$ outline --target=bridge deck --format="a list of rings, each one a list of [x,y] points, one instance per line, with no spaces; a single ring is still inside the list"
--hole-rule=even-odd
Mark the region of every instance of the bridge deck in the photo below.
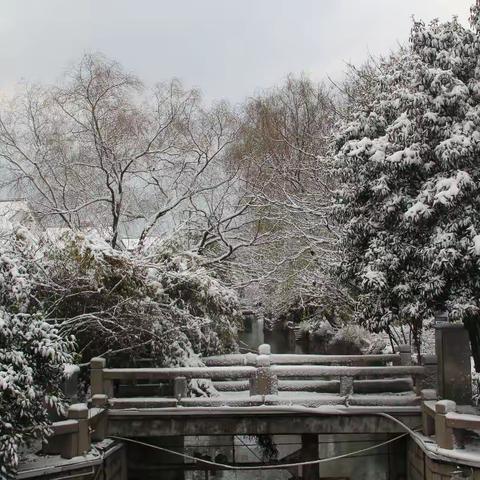
[[[294,407],[266,405],[257,407],[207,407],[112,409],[108,410],[108,434],[115,436],[142,437],[180,435],[215,435],[244,434],[250,435],[263,434],[350,433],[405,433],[400,424],[382,415],[387,413],[411,428],[416,428],[421,424],[420,407],[410,406],[355,407],[337,406],[325,406],[317,408]]]

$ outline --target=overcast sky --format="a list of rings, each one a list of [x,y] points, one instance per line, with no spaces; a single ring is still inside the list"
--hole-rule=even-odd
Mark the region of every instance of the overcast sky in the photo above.
[[[149,84],[178,77],[188,86],[200,87],[208,101],[223,98],[237,102],[261,89],[277,84],[290,72],[306,72],[317,80],[329,75],[338,78],[347,62],[361,63],[368,55],[384,53],[408,39],[412,14],[427,21],[436,17],[445,20],[456,14],[466,24],[471,0],[0,0],[0,89],[10,91],[19,80],[51,82],[59,78],[65,67],[86,52],[101,52],[123,64],[126,69],[136,74]]]

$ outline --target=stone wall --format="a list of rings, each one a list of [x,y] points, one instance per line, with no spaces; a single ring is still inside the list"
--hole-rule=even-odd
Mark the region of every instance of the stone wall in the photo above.
[[[103,468],[100,475],[93,478],[93,480],[127,480],[127,470],[126,449],[125,445],[121,445],[116,449],[109,454],[104,457]]]
[[[456,465],[435,461],[427,457],[418,445],[411,438],[408,442],[407,464],[408,480],[446,480],[459,479],[480,480],[480,469],[472,469],[465,467],[460,468]]]
[[[34,479],[51,480],[66,480],[70,479],[79,480],[127,480],[127,471],[126,450],[125,445],[109,440],[96,445],[98,452],[90,452],[83,456],[72,459],[66,459],[62,458],[58,455],[40,456],[28,456],[20,462],[18,474],[16,478],[20,480]],[[98,454],[102,452],[103,458]]]

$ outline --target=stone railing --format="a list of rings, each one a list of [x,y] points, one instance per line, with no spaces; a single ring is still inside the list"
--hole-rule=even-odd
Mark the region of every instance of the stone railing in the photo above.
[[[326,355],[304,354],[269,354],[271,365],[329,365],[333,364],[340,365],[385,365],[391,362],[393,365],[410,364],[409,362],[402,363],[402,353],[396,353],[394,354],[349,355]],[[249,353],[245,354],[231,354],[208,357],[204,359],[205,366],[242,366],[244,365],[255,366],[259,355],[254,353]],[[409,359],[411,354],[409,345],[401,346],[403,353],[408,355]],[[403,360],[408,360],[405,355]]]
[[[421,380],[428,377],[428,367],[411,365],[411,354],[409,346],[401,346],[399,353],[390,355],[347,355],[343,356],[307,355],[271,355],[269,345],[260,345],[258,354],[212,357],[206,359],[206,367],[151,368],[107,368],[105,358],[95,358],[91,359],[91,385],[92,399],[101,394],[110,399],[118,396],[115,384],[123,383],[132,384],[141,381],[170,381],[173,385],[173,396],[177,401],[187,396],[188,379],[209,379],[221,382],[248,381],[250,396],[267,395],[277,395],[279,390],[279,379],[285,379],[285,390],[294,391],[287,382],[292,379],[299,379],[303,381],[314,381],[320,378],[338,378],[337,383],[338,392],[342,396],[353,394],[355,380],[369,383],[366,379],[371,377],[385,379],[386,392],[393,386],[385,377],[411,377],[417,391],[426,386]],[[381,366],[368,366],[373,363],[381,363]],[[368,389],[368,384],[362,386]]]
[[[155,368],[108,368],[104,358],[93,358],[90,363],[91,387],[90,409],[86,404],[75,404],[70,406],[66,419],[52,424],[53,434],[43,449],[44,453],[59,454],[66,459],[80,455],[89,450],[92,441],[99,441],[105,438],[107,430],[107,408],[156,408],[177,406],[189,401],[188,392],[188,381],[194,379],[209,379],[220,384],[242,383],[248,391],[247,398],[236,404],[263,404],[267,398],[277,397],[280,390],[292,392],[299,390],[318,392],[318,386],[329,385],[329,393],[335,393],[338,399],[346,399],[355,392],[368,393],[382,391],[389,392],[415,388],[416,393],[423,387],[434,387],[435,358],[431,358],[422,366],[412,365],[410,348],[403,345],[398,353],[391,355],[347,355],[343,356],[305,355],[271,355],[269,345],[261,345],[257,355],[237,356],[215,357],[206,360],[206,367]],[[115,384],[132,385],[134,390],[143,382],[165,382],[169,384],[168,395],[156,395],[152,398],[147,397],[122,398]],[[220,358],[226,359],[224,364],[218,362]],[[296,404],[294,392],[291,403]],[[247,399],[253,397],[256,401],[252,403]]]
[[[54,422],[51,427],[53,432],[47,443],[43,445],[42,452],[46,454],[58,454],[63,458],[69,459],[78,456],[82,455],[90,450],[92,440],[99,441],[105,438],[107,420],[106,415],[105,404],[92,405],[95,408],[88,408],[87,404],[80,403],[71,405],[67,412],[67,419],[62,421]]]
[[[438,447],[449,450],[454,449],[456,445],[460,448],[464,448],[464,436],[467,431],[471,431],[480,430],[480,415],[463,413],[457,413],[457,405],[454,401],[448,400],[434,400],[435,392],[430,390],[422,391],[422,426],[423,434],[428,437],[434,436]]]

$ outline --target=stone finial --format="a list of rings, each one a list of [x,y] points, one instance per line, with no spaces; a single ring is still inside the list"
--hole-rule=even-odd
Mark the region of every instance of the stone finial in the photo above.
[[[69,419],[87,419],[88,417],[88,407],[86,404],[82,403],[78,403],[76,404],[71,405],[68,409],[68,415],[67,415]]]
[[[456,411],[456,402],[449,400],[441,400],[435,403],[435,411],[436,413],[445,414]]]
[[[102,369],[106,367],[106,359],[99,357],[95,357],[90,360],[90,368],[98,369]]]
[[[258,347],[258,351],[259,355],[270,355],[271,353],[271,348],[269,344],[262,344]]]
[[[92,406],[98,408],[105,408],[107,407],[108,399],[107,395],[103,394],[96,394],[92,396]]]

